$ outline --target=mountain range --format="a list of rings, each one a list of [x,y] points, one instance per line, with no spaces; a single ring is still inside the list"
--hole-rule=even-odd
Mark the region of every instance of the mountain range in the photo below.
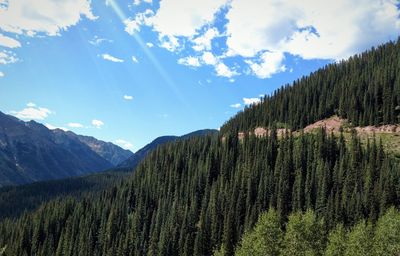
[[[45,180],[58,179],[87,174],[104,170],[114,167],[122,161],[134,154],[132,152],[123,149],[111,143],[104,142],[91,137],[81,136],[69,131],[64,131],[59,129],[51,130],[45,126],[34,121],[25,122],[14,117],[0,112],[0,186],[22,184]]]
[[[157,138],[143,148],[138,150],[135,154],[109,142],[102,141],[90,136],[79,135],[72,132],[59,129],[50,130],[44,125],[34,121],[25,122],[15,117],[0,112],[0,186],[14,185],[18,185],[40,181],[52,180],[84,175],[106,170],[114,167],[132,170],[152,151],[160,145],[177,140],[198,136],[204,136],[210,134],[218,134],[217,130],[206,129],[197,131],[181,136],[162,136]]]

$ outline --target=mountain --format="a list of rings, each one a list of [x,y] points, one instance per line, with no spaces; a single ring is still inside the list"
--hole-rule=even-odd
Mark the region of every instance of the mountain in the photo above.
[[[65,132],[59,129],[54,130],[50,130],[43,125],[34,121],[25,122],[13,117],[0,112],[0,186],[29,183],[37,181],[63,178],[91,173],[111,168],[113,164],[92,149],[94,145],[108,145],[97,141],[93,144],[91,140],[78,136],[70,132]],[[116,154],[115,147],[111,147],[113,153],[109,154],[111,159],[117,159]],[[80,140],[85,140],[93,145],[90,146]],[[98,151],[107,152],[99,147]],[[121,148],[120,151],[127,155]]]
[[[0,222],[0,251],[5,255],[168,255],[173,256],[210,255],[400,255],[400,214],[397,210],[400,206],[400,163],[389,154],[380,139],[374,136],[363,142],[354,128],[346,136],[339,130],[338,135],[317,127],[315,132],[304,132],[303,128],[335,115],[360,128],[370,125],[396,124],[400,95],[400,41],[378,47],[343,62],[330,65],[266,97],[261,104],[249,107],[226,123],[217,136],[197,136],[161,145],[146,156],[131,175],[116,185],[92,197],[58,199],[44,204],[36,210],[11,221],[6,219]],[[267,136],[257,137],[253,131],[258,127],[268,128]],[[291,129],[278,136],[278,128]],[[239,132],[246,132],[248,136],[238,137]],[[299,131],[296,135],[289,131]]]
[[[125,168],[135,169],[136,167],[145,157],[159,146],[169,142],[185,139],[197,136],[204,136],[212,134],[217,134],[219,130],[208,129],[204,129],[202,130],[198,130],[182,136],[162,136],[157,138],[139,150],[125,161],[118,165],[118,167]]]
[[[93,137],[89,136],[78,135],[68,130],[67,134],[73,137],[75,137],[83,143],[90,147],[92,150],[112,164],[114,166],[118,165],[133,155],[133,154],[130,150],[126,150],[110,142],[105,142],[97,139]]]

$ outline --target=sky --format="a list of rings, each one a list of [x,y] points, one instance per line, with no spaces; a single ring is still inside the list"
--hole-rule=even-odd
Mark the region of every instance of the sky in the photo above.
[[[25,120],[34,120],[44,124],[51,129],[60,128],[115,143],[134,152],[158,136],[167,135],[182,135],[199,129],[210,128],[217,129],[226,121],[247,106],[258,103],[261,97],[327,64],[339,61],[383,43],[397,39],[400,34],[400,1],[390,0],[346,0],[328,1],[306,0],[299,1],[281,0],[153,0],[0,0],[0,111]]]

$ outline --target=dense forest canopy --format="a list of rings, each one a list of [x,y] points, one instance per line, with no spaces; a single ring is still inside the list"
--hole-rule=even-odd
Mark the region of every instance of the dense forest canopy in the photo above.
[[[161,147],[144,161],[128,181],[99,195],[98,199],[77,201],[73,199],[58,200],[44,205],[36,212],[24,215],[16,221],[3,221],[0,225],[0,245],[6,246],[6,255],[51,255],[55,252],[59,255],[209,255],[222,245],[227,255],[232,255],[243,233],[254,225],[260,213],[274,207],[284,221],[291,212],[313,209],[318,217],[324,219],[323,228],[329,230],[338,224],[353,225],[362,219],[377,220],[390,205],[400,206],[400,171],[398,164],[389,158],[375,139],[364,148],[355,134],[347,144],[343,137],[328,136],[322,128],[318,134],[307,134],[295,138],[289,134],[278,140],[276,135],[263,138],[247,137],[241,142],[234,136],[228,136],[223,140],[213,137],[195,138]]]

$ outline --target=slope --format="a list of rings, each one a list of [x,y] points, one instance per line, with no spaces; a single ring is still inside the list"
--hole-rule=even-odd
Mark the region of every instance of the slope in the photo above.
[[[354,126],[393,124],[399,123],[400,119],[400,39],[396,42],[391,42],[350,58],[349,60],[332,64],[294,82],[291,86],[286,85],[264,98],[260,104],[250,106],[226,122],[221,129],[221,133],[234,133],[252,130],[257,127],[269,127],[273,125],[294,130],[300,129],[312,123],[335,115],[347,119]]]
[[[135,169],[136,167],[145,157],[159,146],[169,142],[172,142],[178,140],[186,139],[191,137],[200,136],[204,136],[212,134],[217,134],[218,132],[217,130],[209,129],[204,129],[202,130],[198,130],[182,136],[162,136],[157,138],[139,150],[125,161],[118,165],[118,167],[122,168],[126,168]]]
[[[78,139],[60,130],[50,130],[43,125],[34,121],[24,122],[14,117],[0,113],[0,186],[29,183],[35,181],[57,179],[74,176],[82,175],[111,168],[112,164],[92,150],[90,147],[83,143]]]

